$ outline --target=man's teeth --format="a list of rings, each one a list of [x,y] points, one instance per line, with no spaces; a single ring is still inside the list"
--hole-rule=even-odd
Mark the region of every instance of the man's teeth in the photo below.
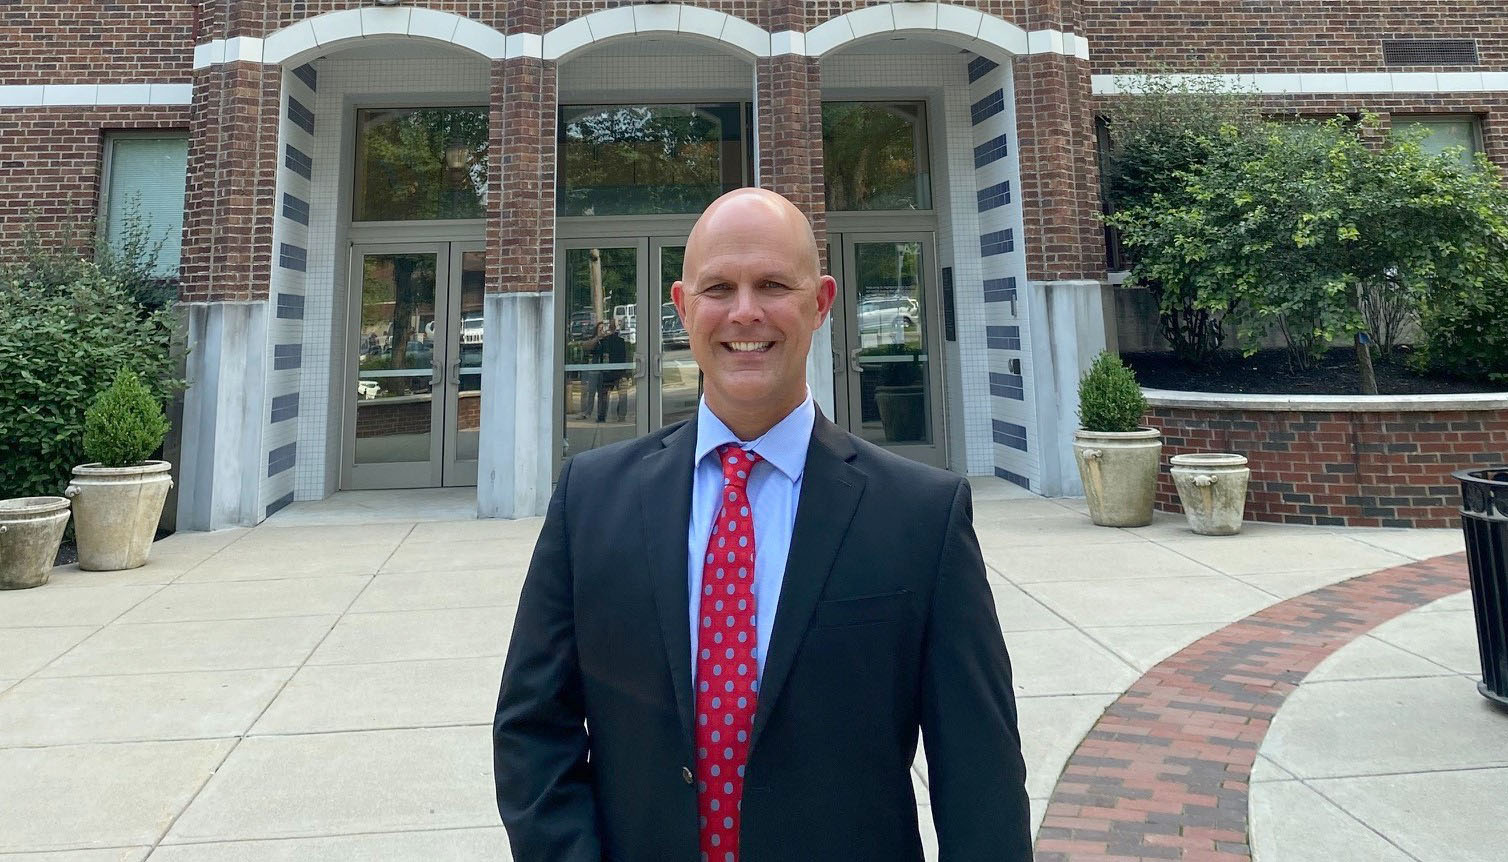
[[[728,342],[729,348],[736,352],[752,352],[764,350],[772,346],[773,342],[763,341],[757,342]]]

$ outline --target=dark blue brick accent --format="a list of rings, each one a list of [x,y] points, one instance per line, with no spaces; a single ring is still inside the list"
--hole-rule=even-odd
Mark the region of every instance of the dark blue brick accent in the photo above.
[[[299,405],[300,397],[299,393],[291,393],[286,395],[276,396],[272,399],[271,405],[270,420],[273,424],[297,417],[299,413]]]
[[[1010,183],[1006,181],[977,191],[977,202],[979,212],[984,212],[988,210],[1002,206],[1011,202]]]
[[[1005,106],[1004,102],[1003,91],[998,90],[971,105],[971,118],[972,124],[976,125],[990,117],[1003,112]]]
[[[268,478],[293,467],[296,459],[296,441],[276,448],[270,451],[268,457]]]
[[[999,349],[1020,350],[1021,346],[1019,326],[986,326],[987,348]]]
[[[307,250],[301,247],[286,243],[281,243],[279,254],[279,266],[285,268],[302,272],[306,270],[307,258]]]
[[[999,420],[992,420],[993,428],[993,437],[996,442],[1023,451],[1027,451],[1027,445],[1026,430],[1024,426]]]
[[[1030,490],[1030,484],[1028,478],[995,466],[994,471],[995,476]]]
[[[312,91],[317,91],[317,71],[311,66],[306,64],[293,69],[293,75],[301,81]]]
[[[308,108],[296,99],[290,97],[288,101],[288,108],[287,115],[289,119],[312,136],[315,130],[314,121],[314,113]]]
[[[309,203],[291,194],[284,193],[282,215],[291,220],[307,226],[309,222],[310,207]]]
[[[981,235],[980,240],[981,256],[989,256],[1012,252],[1014,251],[1014,240],[1012,230],[1008,229]]]
[[[1017,299],[1017,288],[1015,276],[1006,278],[986,279],[983,283],[984,302],[994,302],[1011,301]]]
[[[989,377],[991,394],[995,396],[1009,398],[1017,400],[1024,400],[1024,384],[1022,376],[1015,374],[990,372]]]
[[[1008,135],[1001,135],[974,148],[975,167],[979,168],[1005,157],[1008,155]]]
[[[283,370],[301,368],[302,344],[274,344],[274,370]]]
[[[297,294],[279,293],[277,296],[276,317],[280,319],[304,319],[305,297]]]
[[[285,157],[284,166],[307,179],[312,179],[312,158],[290,144],[285,146]]]
[[[269,504],[266,508],[266,516],[269,517],[294,501],[294,492],[290,492]]]
[[[971,84],[998,67],[997,63],[985,57],[980,56],[971,61],[968,65],[969,81]]]

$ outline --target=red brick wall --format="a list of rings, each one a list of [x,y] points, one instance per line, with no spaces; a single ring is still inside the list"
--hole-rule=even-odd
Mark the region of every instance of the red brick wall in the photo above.
[[[811,220],[823,268],[826,272],[826,226],[821,115],[820,63],[813,59],[787,55],[757,60],[758,136],[760,143],[760,186],[786,196]]]
[[[489,213],[487,228],[487,291],[492,292],[547,292],[553,289],[555,185],[554,179],[557,108],[557,63],[529,57],[493,62],[491,75]]]
[[[1384,69],[1381,45],[1382,38],[1476,38],[1481,67],[1452,67],[1453,71],[1508,67],[1508,5],[1500,0],[1274,0],[1267,2],[1239,2],[1235,0],[1081,0],[1086,34],[1090,39],[1094,73],[1144,71],[1166,63],[1180,70],[1240,73],[1340,70],[1363,71]],[[1410,71],[1426,71],[1429,67],[1401,67]]]
[[[188,80],[192,66],[194,6],[193,0],[115,0],[111,2],[61,2],[57,0],[8,0],[0,5],[0,85],[45,83],[138,83]]]
[[[1458,524],[1459,484],[1449,474],[1455,470],[1490,463],[1508,463],[1508,412],[1497,410],[1397,412],[1312,412],[1152,407],[1145,422],[1163,431],[1164,468],[1159,475],[1156,506],[1163,511],[1182,512],[1166,461],[1173,455],[1204,452],[1232,452],[1247,456],[1252,473],[1246,508],[1246,520],[1301,524],[1368,527],[1453,527]]]
[[[1053,53],[1017,59],[1014,77],[1027,274],[1033,280],[1101,279],[1106,271],[1100,214],[1098,168],[1095,152],[1090,78],[1086,62]],[[952,192],[968,194],[967,188]]]
[[[428,400],[397,403],[383,403],[359,402],[356,437],[363,438],[397,434],[423,433],[430,430],[432,411],[432,402]],[[461,431],[477,431],[480,427],[480,412],[481,398],[476,396],[465,396],[457,399],[457,413],[456,428]]]
[[[0,110],[0,210],[0,260],[13,259],[19,252],[28,224],[34,223],[40,237],[54,242],[71,233],[78,242],[90,243],[93,238],[84,234],[97,215],[105,135],[112,131],[136,129],[156,130],[189,128],[189,110],[184,106],[106,108],[24,108]]]

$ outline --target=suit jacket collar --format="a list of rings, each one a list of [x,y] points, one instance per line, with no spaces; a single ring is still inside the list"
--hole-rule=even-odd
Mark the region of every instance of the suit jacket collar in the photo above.
[[[751,751],[783,687],[865,485],[865,475],[850,463],[856,455],[850,437],[817,412],[808,449],[797,513],[773,630],[767,652],[752,731]],[[694,704],[691,675],[686,535],[689,521],[697,426],[694,419],[664,432],[659,446],[641,461],[640,501],[650,577],[678,711],[688,744],[692,741]]]

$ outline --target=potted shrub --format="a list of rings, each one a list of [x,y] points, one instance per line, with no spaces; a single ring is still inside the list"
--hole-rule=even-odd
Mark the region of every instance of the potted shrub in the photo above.
[[[138,568],[146,562],[171,482],[169,462],[146,460],[159,448],[169,428],[158,401],[132,370],[120,369],[110,387],[99,395],[86,413],[83,446],[88,463],[73,468],[73,479],[65,493],[72,500],[80,569],[104,571]]]
[[[37,496],[0,500],[0,590],[32,588],[46,583],[57,556],[69,515],[69,502],[66,498],[53,496]]]
[[[1102,351],[1079,384],[1079,411],[1081,428],[1075,432],[1074,451],[1093,523],[1105,526],[1130,527],[1150,525],[1162,444],[1159,430],[1140,425],[1148,405],[1132,371],[1114,354]]]

